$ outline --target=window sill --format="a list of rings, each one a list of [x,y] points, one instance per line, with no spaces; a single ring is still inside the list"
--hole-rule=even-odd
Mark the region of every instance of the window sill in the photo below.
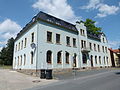
[[[47,41],[47,43],[52,44],[53,44],[53,42]]]
[[[70,45],[66,45],[68,47],[72,47]]]
[[[62,45],[60,43],[56,43],[56,45]]]
[[[56,64],[62,65],[62,63],[58,63]]]
[[[72,46],[75,48],[77,48],[77,46]]]

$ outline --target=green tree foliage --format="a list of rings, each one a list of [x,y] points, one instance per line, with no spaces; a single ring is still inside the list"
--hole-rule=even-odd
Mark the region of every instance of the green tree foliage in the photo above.
[[[0,63],[6,65],[12,65],[13,58],[14,44],[14,38],[10,38],[7,42],[6,47],[3,47],[0,53]]]
[[[100,27],[96,27],[95,24],[97,22],[90,19],[86,19],[86,21],[84,23],[87,28],[87,31],[93,33],[93,34],[97,34],[97,35],[101,32],[101,28]]]

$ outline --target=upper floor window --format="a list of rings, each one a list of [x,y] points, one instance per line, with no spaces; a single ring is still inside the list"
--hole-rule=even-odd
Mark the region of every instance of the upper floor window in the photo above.
[[[76,40],[77,39],[73,38],[73,47],[76,47]]]
[[[98,45],[98,52],[100,52],[100,45]]]
[[[31,36],[31,41],[33,44],[34,40],[34,33],[32,33]]]
[[[47,42],[52,42],[52,32],[47,31]]]
[[[24,48],[26,48],[27,42],[27,38],[25,38]]]
[[[20,41],[19,43],[18,50],[20,50]]]
[[[56,34],[56,43],[59,44],[60,44],[60,34]]]
[[[94,44],[94,51],[96,51],[96,44]]]
[[[66,38],[66,42],[67,46],[70,46],[70,37],[67,36]]]
[[[107,47],[105,47],[106,54],[108,52],[107,49]]]
[[[105,39],[103,37],[103,43],[105,43]]]
[[[16,52],[17,50],[17,43],[16,45]]]
[[[104,53],[104,46],[102,46],[102,49]]]
[[[85,30],[81,29],[80,31],[82,36],[85,36]]]
[[[92,50],[92,43],[89,43],[90,50]]]
[[[82,40],[81,40],[81,46],[82,48],[86,48],[86,41]]]
[[[23,49],[23,41],[22,39],[21,45],[21,49]]]

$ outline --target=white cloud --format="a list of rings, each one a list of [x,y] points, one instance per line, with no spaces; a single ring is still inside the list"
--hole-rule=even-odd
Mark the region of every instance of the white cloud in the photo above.
[[[93,9],[97,8],[97,7],[101,2],[101,0],[89,0],[89,3],[85,6],[80,7],[83,9]]]
[[[109,44],[110,48],[117,49],[120,45],[120,41],[119,40],[117,41],[109,41]]]
[[[16,32],[17,33],[22,29],[20,25],[16,23],[16,22],[9,19],[7,19],[2,22],[0,22],[0,46],[3,46],[7,40],[8,39],[12,37],[15,37],[16,36]],[[4,40],[4,41],[3,42],[3,40]]]
[[[86,6],[82,6],[81,9],[83,9],[90,10],[90,9],[94,10],[98,10],[97,16],[95,17],[105,17],[109,15],[113,15],[117,13],[120,8],[117,6],[111,5],[111,6],[107,4],[105,4],[101,1],[103,0],[89,0],[89,2]]]
[[[76,17],[77,18],[74,13],[74,11],[73,11],[71,6],[67,3],[67,0],[37,0],[37,2],[36,2],[31,6],[34,8],[38,10],[41,10],[45,12],[55,16],[56,17],[69,21],[73,21],[71,22],[75,21]]]
[[[99,17],[106,17],[107,15],[111,15],[116,14],[119,9],[119,7],[114,6],[110,6],[106,4],[101,4],[98,9],[99,13],[96,15]]]

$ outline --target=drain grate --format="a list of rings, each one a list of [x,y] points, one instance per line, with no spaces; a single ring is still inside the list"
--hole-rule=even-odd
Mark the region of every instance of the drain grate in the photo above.
[[[38,83],[42,81],[39,80],[38,80],[31,81],[34,83]]]

